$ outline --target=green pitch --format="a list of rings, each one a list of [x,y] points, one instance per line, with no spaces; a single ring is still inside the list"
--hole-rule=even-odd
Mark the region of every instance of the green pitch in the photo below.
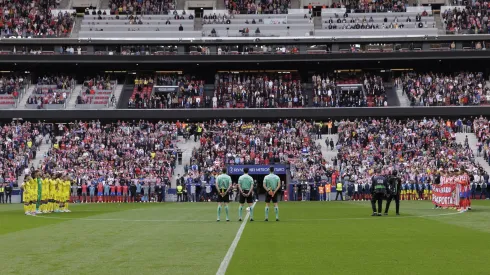
[[[371,212],[370,205],[365,202],[301,202],[280,204],[280,222],[273,221],[273,208],[270,214],[271,221],[264,223],[264,203],[258,203],[255,208],[255,222],[247,223],[227,270],[227,274],[448,274],[489,274],[488,259],[490,232],[490,201],[473,201],[473,211],[461,214],[446,210],[434,210],[429,202],[402,202],[402,216],[396,217],[392,210],[389,217],[370,217]],[[23,216],[21,205],[0,205],[0,274],[105,274],[215,274],[235,237],[241,224],[237,220],[238,204],[234,203],[230,206],[231,223],[224,222],[224,210],[220,222],[216,222],[216,203],[169,203],[165,204],[113,204],[71,205],[72,213],[49,214],[38,217]]]

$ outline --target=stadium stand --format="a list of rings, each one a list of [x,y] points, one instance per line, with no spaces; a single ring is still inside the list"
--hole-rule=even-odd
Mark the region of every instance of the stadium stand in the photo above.
[[[215,91],[212,100],[212,108],[246,108],[298,107],[308,106],[308,96],[303,89],[301,80],[298,75],[289,73],[281,74],[241,74],[224,73],[215,75]]]
[[[2,75],[0,79],[0,109],[11,108],[16,107],[19,99],[25,92],[27,84],[23,76],[9,75]]]
[[[442,8],[441,17],[444,23],[447,34],[489,34],[489,26],[487,4],[486,2],[478,0],[479,1],[472,1],[468,6],[453,6],[455,7],[448,6]]]
[[[450,171],[464,167],[469,172],[478,171],[480,167],[474,160],[473,152],[468,145],[456,143],[455,130],[455,124],[447,124],[444,120],[430,119],[417,120],[409,119],[404,122],[388,119],[374,120],[359,119],[354,121],[343,120],[338,124],[339,141],[337,146],[339,151],[338,156],[341,170],[356,176],[357,182],[362,183],[367,183],[376,169],[380,169],[385,173],[389,173],[395,169],[402,172],[404,182],[413,183],[417,179],[424,182],[433,182],[435,176],[443,169]]]
[[[86,108],[90,109],[97,108],[102,108],[107,107],[115,103],[115,97],[114,93],[117,85],[117,81],[111,80],[107,77],[98,77],[86,80],[85,80],[79,95],[77,96],[76,103],[76,108]]]
[[[176,5],[176,0],[160,0],[138,1],[111,0],[108,6],[110,9],[110,15],[131,14],[168,14],[175,9]]]
[[[175,124],[161,122],[155,123],[140,121],[136,124],[132,124],[125,122],[119,122],[115,124],[103,124],[97,120],[90,122],[80,122],[69,128],[65,126],[62,130],[60,140],[53,140],[53,146],[42,164],[43,170],[64,169],[78,181],[82,180],[88,183],[102,179],[111,183],[117,183],[123,179],[128,182],[132,180],[150,183],[154,183],[164,177],[171,178],[176,160],[175,145],[177,134]]]
[[[344,9],[322,9],[322,30],[316,30],[315,35],[342,37],[343,36],[363,36],[380,35],[385,36],[400,35],[404,36],[417,35],[435,35],[438,33],[434,17],[430,16],[427,12],[415,12],[371,13],[345,13]]]
[[[149,100],[151,97],[153,92],[154,76],[139,76],[134,81],[134,87],[133,92],[130,99],[128,103],[128,108],[144,108],[144,109],[148,108]]]
[[[66,106],[66,102],[72,95],[76,82],[73,78],[66,76],[61,75],[57,76],[46,76],[38,78],[36,87],[35,87],[32,95],[27,99],[26,108],[33,109],[64,109]]]
[[[1,37],[20,37],[24,38],[33,37],[44,37],[48,38],[59,37],[65,37],[69,36],[74,23],[74,19],[73,15],[66,12],[57,12],[51,9],[51,7],[48,8],[39,1],[19,0],[21,1],[9,2],[0,11],[0,27],[2,30]]]
[[[227,11],[216,10],[204,13],[203,22],[203,35],[212,37],[233,36],[295,36],[303,36],[313,34],[314,26],[312,20],[306,11],[298,10],[298,13],[288,14],[227,14]]]
[[[155,14],[127,15],[89,15],[84,17],[79,34],[79,38],[146,38],[150,39],[159,38],[186,38],[201,37],[201,32],[194,30],[194,11],[179,11],[172,15]]]
[[[47,133],[47,129],[41,124],[26,122],[13,122],[8,124],[0,125],[0,178],[2,178],[2,182],[15,183],[24,170],[29,167],[29,164],[32,159],[36,158],[37,148],[41,143],[44,135]]]
[[[460,72],[462,73],[444,74],[436,74],[432,73],[422,74],[409,73],[402,76],[401,81],[403,87],[403,91],[408,97],[412,106],[430,106],[473,105],[486,104],[490,95],[490,91],[486,84],[486,80],[482,73],[470,72]]]
[[[147,109],[159,109],[182,108],[198,108],[205,107],[204,102],[204,80],[197,80],[194,76],[186,75],[178,75],[164,74],[156,76],[156,85],[152,87],[149,94],[147,93],[141,98],[133,100],[129,103],[130,108]]]
[[[384,84],[382,78],[378,76],[373,76],[366,74],[360,77],[354,75],[338,76],[338,79],[331,75],[319,75],[312,75],[313,91],[313,107],[379,107],[388,105]]]
[[[287,14],[289,9],[291,8],[291,0],[273,0],[269,2],[252,0],[248,1],[240,0],[224,0],[225,5],[230,13],[237,14]]]
[[[289,120],[274,123],[256,123],[236,121],[231,123],[223,122],[216,122],[203,125],[203,134],[199,137],[200,147],[193,150],[189,167],[194,167],[192,177],[198,178],[203,174],[214,175],[219,174],[221,168],[227,165],[252,164],[258,165],[281,164],[289,163],[295,172],[291,177],[299,179],[312,177],[317,174],[326,173],[326,161],[322,156],[321,147],[315,144],[313,137],[315,126],[309,122]]]

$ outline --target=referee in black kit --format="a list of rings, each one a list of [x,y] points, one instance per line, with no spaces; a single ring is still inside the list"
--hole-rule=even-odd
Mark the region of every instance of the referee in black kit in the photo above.
[[[390,204],[392,200],[395,200],[396,208],[396,215],[400,215],[399,213],[400,199],[401,181],[400,177],[397,176],[397,172],[396,170],[392,172],[392,176],[389,178],[388,183],[388,191],[389,191],[387,199],[386,208],[384,214],[384,215],[388,215]]]
[[[380,170],[378,169],[375,176],[373,176],[372,181],[371,189],[372,197],[371,201],[373,213],[372,216],[382,216],[382,203],[383,199],[386,195],[388,187],[387,180],[385,176],[381,175]],[[378,205],[378,211],[376,211],[376,201]]]

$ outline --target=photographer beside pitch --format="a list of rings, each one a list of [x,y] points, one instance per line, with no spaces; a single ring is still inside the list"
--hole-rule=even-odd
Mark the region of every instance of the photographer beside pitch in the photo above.
[[[371,201],[373,213],[372,216],[382,216],[382,203],[383,199],[386,195],[388,187],[387,180],[385,176],[381,175],[380,170],[376,171],[376,175],[372,177],[372,182],[371,189],[372,197]],[[376,201],[378,205],[378,211],[376,211]]]
[[[279,190],[281,187],[280,182],[280,178],[275,174],[274,173],[274,167],[269,167],[270,174],[265,176],[263,182],[263,186],[267,193],[265,203],[266,201],[265,214],[265,221],[268,221],[269,211],[269,206],[271,199],[274,204],[274,208],[276,217],[276,221],[279,221],[279,213],[277,199],[277,194]]]
[[[397,176],[397,171],[393,171],[391,176],[388,181],[388,191],[389,191],[387,199],[385,212],[384,215],[388,215],[390,204],[392,200],[395,200],[396,208],[396,215],[400,215],[399,212],[400,200],[401,180],[401,178]]]

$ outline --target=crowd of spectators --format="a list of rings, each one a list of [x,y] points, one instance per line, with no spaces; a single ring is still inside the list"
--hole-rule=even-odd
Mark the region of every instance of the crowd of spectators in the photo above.
[[[139,101],[130,101],[130,108],[157,109],[182,108],[198,108],[205,107],[204,100],[204,81],[196,79],[194,76],[188,75],[160,75],[156,77],[156,90],[147,96],[140,97]],[[160,88],[165,90],[159,91]],[[161,86],[166,86],[168,87],[159,87]]]
[[[290,73],[278,74],[243,74],[224,73],[215,75],[215,92],[212,98],[212,108],[242,108],[246,107],[255,108],[290,107],[288,108],[308,106],[309,98],[303,89],[301,80],[297,76]]]
[[[321,146],[316,144],[314,139],[316,130],[316,125],[312,123],[298,120],[285,120],[272,123],[263,123],[236,121],[231,122],[221,121],[216,121],[203,125],[201,134],[198,133],[200,147],[193,150],[189,167],[191,167],[191,177],[199,177],[203,175],[207,178],[211,175],[219,174],[220,170],[227,165],[257,165],[290,164],[293,170],[292,177],[296,179],[312,178],[316,175],[322,175],[327,172],[328,162],[322,157]]]
[[[479,0],[473,1],[463,9],[459,8],[455,8],[450,10],[445,10],[442,17],[446,26],[446,31],[453,34],[457,33],[480,34],[488,34],[490,28],[488,8],[489,6],[488,2]]]
[[[176,14],[175,7],[175,0],[148,0],[144,1],[128,0],[111,0],[109,3],[110,13],[114,15],[125,14],[169,14],[173,9]]]
[[[23,76],[6,75],[2,75],[0,78],[0,95],[11,95],[15,98],[18,98],[20,91],[24,86],[25,85]]]
[[[42,170],[51,173],[55,171],[64,171],[78,184],[86,183],[86,184],[103,182],[112,185],[120,185],[132,181],[136,181],[145,185],[155,185],[155,183],[170,182],[176,163],[176,147],[177,131],[174,123],[159,122],[155,123],[140,121],[130,123],[121,121],[111,124],[104,124],[99,121],[81,122],[73,124],[67,124],[61,127],[59,133],[62,138],[52,140],[52,146],[42,164]]]
[[[356,76],[338,76],[338,78],[332,75],[326,74],[322,75],[318,74],[312,76],[313,90],[313,106],[318,107],[358,107],[375,106],[379,107],[383,106],[387,106],[387,98],[382,78],[378,76],[373,76],[366,74],[359,78]],[[346,88],[339,86],[339,84],[347,84]]]
[[[435,28],[435,22],[429,25],[427,21],[423,20],[422,15],[418,14],[412,18],[408,17],[399,19],[396,15],[390,23],[388,18],[384,16],[383,23],[379,24],[380,23],[375,23],[373,17],[366,18],[366,15],[362,18],[357,17],[353,17],[349,18],[344,16],[343,18],[337,17],[333,18],[331,17],[325,21],[326,26],[324,27],[327,29],[338,29],[337,24],[344,23],[339,29],[401,29],[412,24],[416,28],[426,28],[430,27]]]
[[[76,81],[72,78],[68,76],[60,75],[50,76],[39,77],[37,81],[37,85],[34,89],[33,94],[28,98],[27,103],[31,105],[34,104],[41,108],[46,104],[64,104],[66,100],[70,95],[72,89],[76,86]]]
[[[20,0],[18,1],[6,1],[0,11],[0,33],[2,37],[8,37],[12,36],[17,37],[26,37],[41,36],[54,37],[67,36],[70,34],[74,21],[74,16],[66,12],[64,13],[60,12],[53,15],[51,11],[51,7],[46,8],[44,4],[39,1],[34,1]]]
[[[449,74],[432,73],[420,74],[411,73],[402,75],[401,79],[397,80],[397,85],[402,85],[403,93],[407,94],[412,106],[441,106],[458,105],[463,106],[474,105],[478,105],[487,101],[487,97],[490,97],[490,92],[486,85],[486,81],[482,73],[470,72],[459,72],[461,73]]]
[[[97,104],[102,101],[99,99],[104,99],[103,102],[105,102],[105,100],[109,100],[109,98],[112,94],[111,100],[115,101],[115,97],[113,94],[114,87],[117,81],[111,80],[109,76],[97,76],[92,78],[87,78],[83,83],[82,88],[82,92],[77,98],[77,104]]]
[[[17,178],[26,170],[30,171],[29,164],[31,160],[36,158],[38,145],[39,147],[45,134],[49,134],[51,130],[50,125],[45,125],[38,123],[24,122],[26,123],[12,122],[11,123],[0,125],[0,184],[7,183],[17,183]]]
[[[406,8],[408,5],[408,0],[385,0],[381,1],[361,0],[349,0],[345,1],[333,1],[331,8],[345,8],[350,11],[358,13],[377,12],[406,12]],[[309,8],[312,11],[312,7],[310,3]],[[424,12],[427,16],[427,12]]]
[[[459,169],[465,169],[469,174],[482,173],[482,169],[474,160],[474,154],[468,144],[461,144],[456,142],[455,135],[456,124],[440,119],[429,119],[400,121],[387,118],[378,120],[374,119],[365,119],[352,121],[342,120],[338,126],[339,140],[337,145],[341,176],[355,182],[362,183],[369,183],[374,172],[378,170],[385,174],[391,173],[392,169],[401,172],[403,183],[434,183],[435,179],[442,173]]]
[[[261,1],[251,0],[224,0],[225,6],[229,10],[230,14],[287,14],[289,9],[291,8],[291,0],[270,0],[266,1],[262,0]]]

